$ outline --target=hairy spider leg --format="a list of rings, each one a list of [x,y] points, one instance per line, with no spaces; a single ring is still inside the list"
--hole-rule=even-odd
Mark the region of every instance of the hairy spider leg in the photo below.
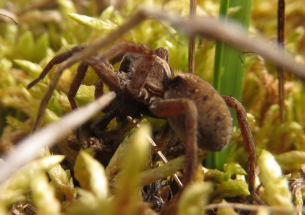
[[[91,66],[95,71],[101,80],[103,78],[107,80],[105,84],[109,84],[112,88],[117,88],[119,84],[119,81],[112,66],[107,62],[102,62],[98,64],[93,64],[91,60],[91,63],[89,57],[89,60],[83,60],[79,66],[77,70],[77,72],[73,80],[68,93],[68,98],[72,109],[77,109],[77,106],[75,101],[75,97],[80,86],[84,78],[88,68],[88,66]],[[81,142],[82,137],[81,136],[81,130],[79,127],[76,132],[77,140],[79,142]],[[95,94],[99,92],[97,91],[96,90]],[[100,87],[101,83],[99,83]],[[98,90],[100,90],[99,87]]]
[[[80,52],[86,48],[86,46],[84,45],[78,45],[80,46],[76,46],[70,50],[54,57],[47,65],[42,72],[39,77],[30,83],[27,87],[27,89],[29,89],[35,85],[46,76],[53,67],[54,65],[59,64],[65,61],[71,57],[73,56],[73,54]]]
[[[104,84],[102,80],[103,79],[100,79],[96,82],[95,87],[95,91],[94,95],[95,99],[96,99],[104,95],[104,91],[103,90]]]
[[[178,99],[170,99],[156,102],[151,105],[151,110],[156,116],[163,117],[169,117],[184,112],[185,116],[185,126],[187,130],[186,145],[186,170],[183,179],[183,185],[186,186],[190,183],[194,175],[197,164],[197,134],[196,136],[197,128],[197,123],[196,118],[198,114],[196,106],[194,101],[184,98]]]
[[[245,147],[247,153],[249,158],[248,162],[249,174],[249,188],[251,195],[253,198],[257,203],[265,205],[265,204],[260,198],[256,192],[256,189],[255,180],[257,176],[256,167],[256,158],[255,145],[255,141],[250,128],[249,124],[247,120],[247,114],[244,108],[240,102],[236,99],[232,97],[228,96],[222,96],[222,97],[228,106],[228,107],[233,108],[235,109],[239,127],[240,127]]]
[[[170,134],[170,132],[171,128],[169,123],[167,121],[166,123],[162,130],[161,134],[157,135],[156,140],[157,146],[152,148],[151,150],[151,154],[157,153],[158,151],[162,151],[167,145]]]

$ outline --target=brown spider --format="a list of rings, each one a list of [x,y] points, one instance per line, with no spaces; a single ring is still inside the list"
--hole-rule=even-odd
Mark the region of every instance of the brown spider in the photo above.
[[[111,109],[106,116],[92,126],[93,132],[98,136],[103,136],[104,132],[103,133],[98,125],[107,125],[111,119],[119,115],[124,117],[129,116],[136,117],[141,114],[164,118],[166,118],[173,129],[180,139],[186,143],[186,170],[183,181],[185,186],[189,184],[194,173],[197,161],[197,145],[201,150],[210,151],[218,151],[224,148],[231,139],[232,127],[232,119],[229,111],[228,106],[236,109],[239,123],[244,137],[247,144],[247,149],[250,159],[250,189],[253,196],[258,199],[254,191],[255,163],[255,147],[253,139],[246,117],[246,113],[241,104],[232,97],[222,96],[207,82],[196,75],[189,73],[180,73],[174,77],[168,64],[168,54],[166,50],[161,48],[153,50],[148,46],[129,42],[123,42],[114,46],[107,51],[112,55],[119,54],[123,51],[128,52],[124,57],[119,71],[115,71],[109,62],[100,59],[101,55],[98,54],[82,61],[78,68],[77,73],[73,81],[68,94],[69,100],[73,109],[77,108],[74,98],[89,65],[96,71],[100,79],[97,84],[96,95],[98,96],[103,94],[100,87],[104,84],[108,85],[110,90],[117,92],[118,96],[111,104]],[[30,88],[45,76],[55,64],[61,63],[69,58],[74,54],[81,51],[87,47],[83,46],[77,46],[71,50],[53,58],[42,72],[38,79],[35,80],[27,87]]]
[[[283,52],[278,53],[271,49],[266,49],[266,43],[250,40],[233,26],[222,25],[210,19],[203,19],[195,18],[191,21],[186,20],[179,17],[170,15],[163,11],[143,9],[137,12],[125,23],[106,37],[97,41],[89,47],[78,46],[70,51],[56,57],[50,62],[39,78],[31,83],[29,87],[34,85],[47,74],[53,65],[66,61],[57,68],[50,85],[41,103],[39,114],[35,123],[34,130],[38,127],[42,119],[45,108],[63,70],[78,61],[83,60],[79,67],[78,72],[74,80],[69,93],[69,97],[72,107],[77,108],[73,98],[89,65],[93,67],[101,79],[97,85],[96,96],[100,95],[99,86],[105,83],[124,98],[128,97],[132,99],[131,105],[141,105],[138,109],[141,114],[151,114],[155,116],[167,118],[173,129],[187,145],[187,160],[184,184],[189,184],[193,175],[196,162],[197,141],[201,149],[212,151],[219,150],[225,146],[230,139],[232,127],[231,117],[226,104],[230,107],[236,108],[239,123],[245,142],[247,152],[249,156],[250,181],[249,185],[252,196],[258,201],[260,201],[255,192],[255,146],[249,126],[246,120],[246,113],[241,104],[233,98],[225,96],[221,97],[207,82],[195,75],[181,73],[174,78],[165,58],[156,51],[154,51],[148,46],[130,43],[121,43],[112,47],[103,53],[93,56],[100,49],[113,42],[132,28],[148,17],[166,20],[178,28],[182,29],[190,35],[199,34],[206,36],[211,36],[229,43],[234,46],[246,48],[274,61],[280,65],[293,71],[302,78],[302,68],[285,58]],[[134,56],[140,60],[125,64],[129,68],[136,68],[129,71],[114,71],[111,65],[106,60],[122,51],[132,52],[137,54],[127,54],[126,58]],[[130,114],[125,110],[109,116],[126,116]],[[95,132],[99,135],[100,130],[96,129]],[[117,107],[121,105],[113,105]],[[103,123],[107,125],[105,120]]]

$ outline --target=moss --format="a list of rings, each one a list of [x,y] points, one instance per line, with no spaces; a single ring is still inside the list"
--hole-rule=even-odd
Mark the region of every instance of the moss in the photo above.
[[[25,87],[34,79],[54,56],[79,44],[91,44],[95,39],[103,37],[121,24],[141,5],[157,6],[178,12],[183,16],[188,15],[188,1],[142,1],[134,0],[117,10],[112,6],[107,7],[97,4],[98,1],[87,1],[88,5],[80,5],[71,1],[58,1],[57,6],[49,10],[39,7],[18,14],[19,26],[9,21],[0,23],[0,130],[1,134],[0,145],[0,153],[10,152],[18,141],[30,133],[43,95],[46,90],[53,75],[53,70],[40,82],[28,91]],[[20,169],[5,183],[0,185],[0,214],[5,214],[19,203],[25,205],[29,203],[37,208],[39,213],[84,214],[107,214],[136,212],[148,206],[139,207],[143,200],[138,185],[150,181],[152,172],[174,172],[183,165],[183,157],[178,158],[168,165],[164,165],[153,170],[147,170],[149,149],[145,146],[138,146],[141,142],[132,137],[125,138],[104,173],[104,167],[87,152],[71,152],[72,160],[76,159],[75,174],[71,176],[70,171],[71,167],[59,164],[63,157],[45,152],[44,157],[36,160]],[[285,86],[286,98],[286,123],[279,123],[279,108],[277,104],[277,84],[275,68],[255,54],[247,54],[245,65],[246,71],[242,102],[252,117],[251,128],[255,137],[258,155],[264,149],[275,154],[276,159],[284,173],[298,175],[298,168],[304,161],[305,137],[304,129],[305,123],[304,83],[288,76]],[[218,202],[225,198],[249,195],[247,183],[239,179],[244,175],[248,159],[244,149],[239,129],[235,129],[233,137],[235,143],[228,156],[224,171],[212,170],[203,170],[205,179],[212,183],[201,182],[190,187],[181,200],[179,214],[201,214],[201,203]],[[149,44],[153,48],[164,47],[170,51],[170,64],[173,70],[179,69],[183,71],[187,71],[187,38],[167,23],[152,19],[148,19],[118,40]],[[304,62],[304,26],[299,26],[305,14],[299,1],[288,0],[287,5],[287,47],[297,61]],[[77,69],[77,64],[65,71],[50,101],[44,121],[45,124],[59,120],[61,116],[71,111],[67,95],[70,86]],[[254,1],[253,6],[250,34],[254,36],[260,32],[267,38],[271,38],[276,32],[276,17],[274,7],[276,1]],[[197,38],[196,73],[211,82],[215,41],[206,39]],[[98,76],[90,70],[76,96],[76,102],[80,107],[94,100],[94,84]],[[218,3],[211,1],[198,1],[198,16],[208,15],[217,16]],[[34,1],[11,1],[16,10],[21,10]],[[149,119],[155,133],[162,129],[163,121]],[[278,173],[281,186],[286,187],[287,183],[282,177],[282,173]],[[275,191],[266,191],[267,199],[271,199]],[[109,125],[108,130],[116,129],[118,125],[114,122]],[[140,153],[135,150],[142,147],[146,148]],[[141,130],[140,135],[145,136],[147,131]],[[74,185],[75,178],[81,185]],[[20,211],[29,214],[29,209]],[[265,162],[260,161],[262,170]],[[264,150],[262,157],[267,154]],[[28,198],[31,194],[34,199]],[[138,160],[133,161],[137,155]]]

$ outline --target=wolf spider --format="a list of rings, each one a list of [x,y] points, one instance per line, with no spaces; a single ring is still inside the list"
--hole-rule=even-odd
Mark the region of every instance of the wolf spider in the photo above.
[[[197,161],[197,147],[202,150],[209,151],[218,151],[222,149],[227,145],[231,138],[232,130],[232,120],[228,106],[236,109],[238,121],[246,144],[246,149],[250,159],[249,165],[250,169],[250,190],[253,197],[258,201],[261,201],[255,192],[254,179],[255,181],[255,147],[254,142],[246,117],[246,112],[240,103],[234,98],[227,96],[220,96],[218,92],[206,81],[196,75],[189,73],[181,73],[174,76],[168,64],[168,53],[165,49],[161,48],[153,50],[149,46],[130,42],[123,42],[111,47],[108,51],[108,57],[115,55],[122,56],[121,52],[127,52],[124,57],[119,71],[115,71],[109,62],[101,59],[102,55],[98,54],[82,61],[79,66],[75,77],[71,85],[68,95],[69,100],[73,109],[77,108],[74,98],[89,65],[95,70],[100,79],[97,83],[95,94],[97,97],[103,95],[102,88],[103,84],[108,85],[110,90],[116,92],[118,96],[110,105],[113,105],[109,112],[100,120],[92,125],[92,131],[98,136],[102,136],[105,134],[99,126],[105,127],[113,117],[123,117],[130,116],[138,118],[140,114],[167,119],[171,127],[181,140],[186,143],[186,169],[183,180],[185,186],[190,183],[194,174]],[[64,62],[74,54],[82,51],[87,48],[84,46],[76,46],[71,50],[55,57],[51,60],[38,78],[28,85],[28,88],[32,87],[47,74],[54,65]]]
[[[120,43],[100,54],[96,54],[100,49],[114,42],[131,29],[147,18],[153,18],[167,21],[190,36],[199,35],[213,37],[237,47],[250,50],[288,69],[305,80],[302,66],[296,64],[287,58],[282,50],[266,49],[267,43],[262,41],[249,39],[246,35],[234,26],[227,23],[225,25],[208,18],[195,18],[191,21],[177,16],[170,15],[165,11],[147,8],[143,8],[134,13],[125,23],[107,36],[96,41],[87,47],[83,46],[77,46],[70,51],[55,57],[47,66],[39,77],[29,85],[29,89],[45,76],[54,64],[60,64],[56,70],[50,84],[42,100],[34,127],[34,130],[38,128],[42,121],[47,104],[54,90],[63,71],[77,62],[81,61],[77,74],[72,84],[69,94],[69,98],[72,108],[76,108],[74,97],[88,66],[92,66],[100,78],[97,85],[96,93],[97,97],[102,94],[101,87],[104,83],[109,86],[110,90],[117,92],[118,98],[112,102],[112,106],[104,119],[98,120],[92,128],[98,137],[104,135],[102,129],[97,129],[98,125],[105,127],[110,119],[124,117],[131,115],[136,118],[140,115],[150,115],[167,119],[173,129],[186,144],[186,171],[184,175],[184,185],[188,185],[192,179],[196,162],[197,144],[200,149],[211,151],[221,150],[230,140],[232,129],[231,117],[227,106],[231,107],[236,109],[238,121],[244,140],[247,153],[249,157],[249,188],[253,197],[257,202],[262,203],[255,191],[256,166],[255,147],[254,140],[248,124],[245,111],[241,104],[232,97],[220,96],[212,86],[197,76],[189,73],[181,73],[176,76],[173,75],[167,61],[167,54],[164,56],[147,46],[133,43]],[[107,60],[123,51],[128,52],[121,67],[123,71],[115,71]],[[128,101],[128,108],[116,109],[122,107],[122,101]],[[131,60],[127,61],[128,55]]]

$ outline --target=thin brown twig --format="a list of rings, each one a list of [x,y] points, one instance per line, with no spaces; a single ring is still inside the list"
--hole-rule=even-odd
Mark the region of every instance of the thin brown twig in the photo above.
[[[10,19],[17,25],[18,25],[18,22],[16,21],[11,17],[7,15],[3,14],[0,13],[1,16],[4,16]]]
[[[26,207],[28,209],[32,211],[33,213],[38,214],[38,210],[33,206],[31,204],[27,204]]]
[[[154,20],[157,20],[166,31],[171,38],[178,44],[182,45],[183,43],[180,42],[180,40],[179,42],[175,36],[163,22],[157,19]]]
[[[161,151],[157,151],[157,153],[160,158],[165,164],[169,162],[168,161],[166,157],[165,157]],[[183,188],[183,184],[182,183],[178,177],[177,174],[174,174],[173,176],[176,182],[180,188]],[[157,147],[157,145],[149,135],[147,133],[147,138],[153,147]],[[137,128],[138,128],[142,127],[135,121],[137,120],[131,119],[133,118],[129,116],[128,119],[129,120],[133,122],[133,123],[137,123]]]
[[[194,35],[190,35],[189,38],[188,56],[188,72],[191,73],[195,73],[195,40],[196,36]],[[197,0],[191,0],[190,3],[189,15],[189,19],[191,20],[195,17],[196,17]]]
[[[278,47],[283,49],[284,47],[284,39],[285,20],[285,0],[278,0],[278,29],[277,34],[278,38],[277,39]],[[285,98],[284,85],[284,71],[282,67],[281,66],[277,66],[278,80],[279,101],[280,111],[280,120],[282,124],[284,121],[284,113],[285,109],[284,102]]]

